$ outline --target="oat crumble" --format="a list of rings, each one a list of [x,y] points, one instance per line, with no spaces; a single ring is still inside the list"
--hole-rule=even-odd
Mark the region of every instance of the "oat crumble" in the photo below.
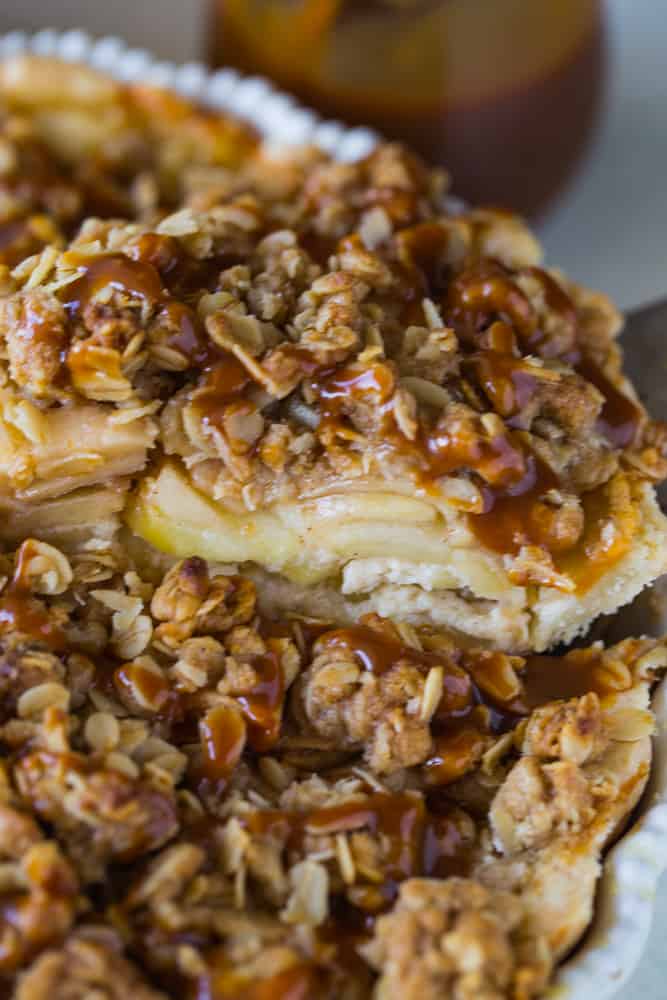
[[[352,626],[295,616],[276,621],[259,613],[254,584],[245,576],[193,557],[147,579],[125,555],[98,580],[89,558],[70,558],[49,543],[28,539],[0,565],[0,665],[2,770],[0,774],[0,884],[3,950],[0,979],[23,1000],[56,993],[83,999],[99,982],[113,997],[128,987],[143,997],[342,997],[401,996],[527,998],[540,996],[559,957],[575,942],[589,917],[596,875],[575,868],[570,926],[545,907],[534,880],[577,848],[587,867],[597,859],[607,838],[635,803],[647,776],[654,719],[648,705],[649,689],[667,664],[665,643],[644,639],[571,651],[559,658],[513,656],[462,643],[454,634],[368,615]]]

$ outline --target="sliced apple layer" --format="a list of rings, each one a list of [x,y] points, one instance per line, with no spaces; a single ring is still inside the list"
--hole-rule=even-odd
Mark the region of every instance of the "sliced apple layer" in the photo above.
[[[261,577],[260,597],[269,609],[298,611],[325,617],[333,613],[349,619],[369,610],[418,622],[434,622],[508,649],[544,648],[584,630],[593,618],[631,599],[643,587],[647,570],[655,577],[665,568],[667,533],[650,487],[641,488],[633,499],[635,531],[618,556],[582,593],[575,580],[569,590],[515,585],[510,579],[501,556],[470,538],[465,515],[450,513],[447,519],[428,502],[385,492],[341,494],[239,514],[199,493],[176,463],[165,463],[154,476],[145,480],[125,515],[130,529],[161,551],[182,558],[193,554],[221,562],[249,564],[256,579]]]
[[[74,490],[97,484],[105,484],[118,477],[131,475],[143,469],[158,432],[150,416],[121,412],[90,404],[55,407],[43,412],[28,400],[1,398],[2,412],[0,419],[0,495],[31,503],[62,496]]]

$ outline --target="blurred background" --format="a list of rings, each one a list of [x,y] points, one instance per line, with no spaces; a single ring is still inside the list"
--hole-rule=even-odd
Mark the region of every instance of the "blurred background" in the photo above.
[[[117,34],[163,58],[179,61],[216,58],[268,74],[328,110],[408,136],[433,156],[455,166],[454,189],[484,200],[508,201],[532,211],[550,262],[564,266],[575,278],[606,291],[625,309],[667,296],[667,9],[661,0],[432,0],[213,0],[0,0],[0,30],[81,27],[96,35]],[[649,950],[622,998],[654,1000],[667,996],[667,954],[660,931],[667,925],[667,888],[664,884]],[[413,44],[404,43],[413,30]]]
[[[536,220],[551,261],[561,263],[579,279],[609,292],[624,309],[655,299],[667,291],[667,265],[664,248],[667,225],[667,77],[665,5],[657,0],[468,0],[465,4],[431,0],[304,0],[128,0],[0,0],[0,31],[46,27],[83,27],[97,35],[117,33],[160,56],[179,61],[213,56],[266,72],[327,109],[404,134],[454,168],[455,188],[474,198],[539,211]],[[215,36],[211,9],[226,8],[226,35]],[[403,40],[414,30],[413,45],[402,43],[400,54],[419,52],[417,66],[397,56],[396,38]],[[358,17],[367,8],[384,9],[384,21]],[[292,20],[282,38],[276,35],[287,11]],[[602,6],[606,45],[595,21]],[[607,54],[605,75],[599,54],[604,48]],[[448,95],[447,116],[443,114],[442,94]],[[293,13],[307,7],[308,20]],[[492,98],[507,91],[508,100]]]

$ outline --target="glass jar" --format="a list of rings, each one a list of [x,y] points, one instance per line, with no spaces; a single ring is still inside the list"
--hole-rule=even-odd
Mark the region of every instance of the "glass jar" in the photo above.
[[[404,141],[452,171],[455,192],[476,202],[502,204],[530,214],[542,208],[565,182],[580,156],[593,127],[603,79],[603,20],[600,0],[214,0],[210,55],[214,62],[265,75],[323,113],[352,123],[373,125],[386,136]]]

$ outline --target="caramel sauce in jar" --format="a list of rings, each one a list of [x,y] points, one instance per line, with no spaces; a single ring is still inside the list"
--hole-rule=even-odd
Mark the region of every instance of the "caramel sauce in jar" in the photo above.
[[[327,115],[354,124],[375,126],[384,136],[406,142],[432,162],[442,163],[453,174],[455,191],[475,203],[504,204],[529,214],[543,207],[568,178],[587,143],[595,121],[604,77],[604,34],[601,0],[543,0],[538,4],[523,0],[406,0],[398,4],[389,0],[253,0],[211,0],[210,58],[214,63],[232,65],[248,73],[266,75]]]

